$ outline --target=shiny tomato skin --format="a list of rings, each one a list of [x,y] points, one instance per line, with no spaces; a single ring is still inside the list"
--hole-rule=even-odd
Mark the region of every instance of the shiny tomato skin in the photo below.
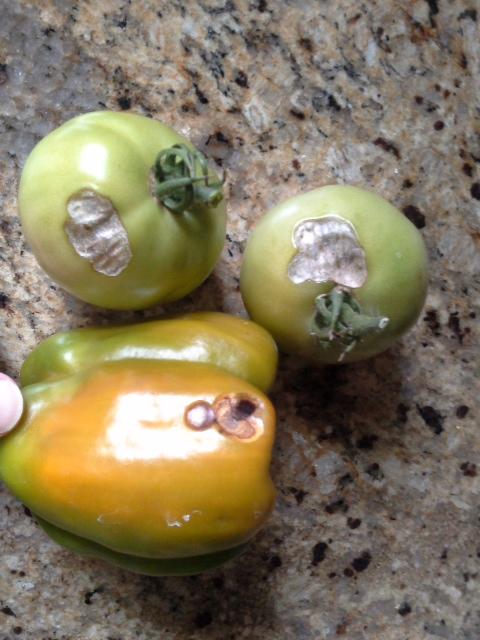
[[[245,252],[241,275],[241,291],[245,305],[252,319],[271,333],[283,351],[300,355],[317,364],[325,364],[360,360],[376,355],[386,349],[415,323],[423,307],[427,289],[427,259],[423,238],[415,226],[396,208],[377,194],[352,186],[330,185],[296,196],[277,205],[262,218],[250,236]],[[304,220],[319,219],[326,216],[334,216],[351,224],[365,253],[368,275],[366,281],[361,287],[351,290],[364,312],[388,318],[388,325],[381,331],[375,332],[361,339],[350,352],[345,353],[345,347],[334,340],[326,346],[320,343],[312,331],[312,323],[315,312],[315,298],[332,290],[334,282],[317,283],[310,281],[295,285],[289,277],[288,268],[297,251],[292,239],[294,228]]]
[[[27,241],[41,266],[52,278],[73,295],[92,304],[112,309],[139,309],[181,298],[200,285],[212,271],[223,247],[226,227],[226,209],[224,200],[212,207],[197,206],[177,214],[159,204],[152,194],[151,169],[159,152],[175,144],[190,144],[171,128],[152,119],[133,114],[103,111],[84,114],[65,123],[38,143],[26,161],[21,178],[18,199],[22,225]],[[68,213],[67,206],[72,196],[85,190],[92,191],[111,202],[127,235],[131,258],[118,275],[106,275],[96,269],[90,260],[78,254],[66,232]]]

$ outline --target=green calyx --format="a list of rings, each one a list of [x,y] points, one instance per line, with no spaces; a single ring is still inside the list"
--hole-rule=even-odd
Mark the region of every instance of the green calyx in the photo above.
[[[200,205],[211,207],[218,205],[223,198],[222,189],[225,177],[220,180],[210,174],[206,157],[199,151],[193,150],[184,144],[177,144],[165,149],[159,153],[153,167],[153,175],[155,179],[155,183],[153,191],[160,203],[173,212],[180,213],[193,206]]]
[[[345,347],[339,358],[340,362],[356,345],[359,340],[372,333],[381,331],[385,329],[389,321],[387,317],[372,316],[363,312],[360,306],[351,293],[339,288],[334,288],[329,293],[318,296],[315,300],[316,310],[312,325],[312,332],[318,339],[322,346],[327,347],[334,341]]]

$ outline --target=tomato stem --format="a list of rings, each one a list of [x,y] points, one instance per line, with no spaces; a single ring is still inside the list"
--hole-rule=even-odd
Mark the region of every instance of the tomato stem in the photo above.
[[[337,342],[345,347],[339,358],[340,362],[348,352],[353,350],[359,340],[371,333],[381,331],[385,329],[389,321],[387,317],[373,316],[364,313],[354,296],[349,291],[336,287],[326,294],[322,294],[315,299],[316,312],[312,324],[312,332],[318,339],[321,345],[326,347],[333,342]]]
[[[224,174],[221,180],[210,174],[206,157],[199,151],[193,150],[184,144],[176,144],[169,148],[162,150],[158,155],[152,170],[155,179],[154,194],[161,203],[170,210],[178,214],[196,205],[203,205],[209,207],[216,206],[223,198],[222,188],[225,178]]]

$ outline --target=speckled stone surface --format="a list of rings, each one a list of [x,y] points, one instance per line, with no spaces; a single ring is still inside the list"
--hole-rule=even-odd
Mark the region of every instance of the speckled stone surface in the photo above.
[[[244,314],[238,287],[239,268],[248,231],[265,210],[288,195],[327,183],[346,182],[374,189],[397,205],[422,231],[431,261],[430,289],[425,311],[416,328],[391,351],[367,363],[315,371],[284,357],[273,396],[280,420],[272,473],[279,489],[277,507],[269,524],[240,559],[215,572],[192,578],[152,579],[129,574],[71,554],[50,543],[23,507],[0,487],[0,640],[258,639],[478,640],[480,636],[480,437],[478,428],[479,366],[478,318],[480,255],[480,144],[478,136],[479,5],[473,0],[356,1],[352,0],[194,0],[0,1],[0,368],[15,377],[22,361],[39,340],[59,329],[161,315],[164,307],[137,313],[110,313],[71,299],[42,273],[23,239],[16,210],[16,191],[22,164],[35,142],[72,115],[95,109],[128,109],[163,120],[185,134],[228,171],[229,225],[224,254],[213,276],[199,291],[168,309],[217,309]]]

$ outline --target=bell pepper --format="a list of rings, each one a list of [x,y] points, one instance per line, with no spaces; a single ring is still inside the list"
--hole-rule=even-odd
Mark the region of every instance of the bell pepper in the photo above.
[[[46,532],[57,542],[82,554],[98,557],[130,570],[151,575],[193,574],[219,564],[241,552],[247,542],[263,524],[273,507],[275,492],[268,472],[275,429],[275,412],[268,398],[252,382],[268,387],[275,371],[276,351],[272,339],[253,323],[219,314],[205,313],[114,329],[79,330],[46,340],[31,354],[22,372],[25,411],[17,427],[0,441],[0,476],[13,493],[31,509]],[[257,375],[256,367],[263,360],[263,374]]]
[[[21,371],[21,384],[25,386],[41,381],[50,381],[64,377],[97,363],[128,358],[193,361],[214,364],[251,383],[264,391],[268,391],[273,383],[277,364],[277,348],[270,334],[260,326],[250,321],[219,312],[193,312],[169,318],[125,326],[78,329],[56,334],[43,341],[26,360]]]

